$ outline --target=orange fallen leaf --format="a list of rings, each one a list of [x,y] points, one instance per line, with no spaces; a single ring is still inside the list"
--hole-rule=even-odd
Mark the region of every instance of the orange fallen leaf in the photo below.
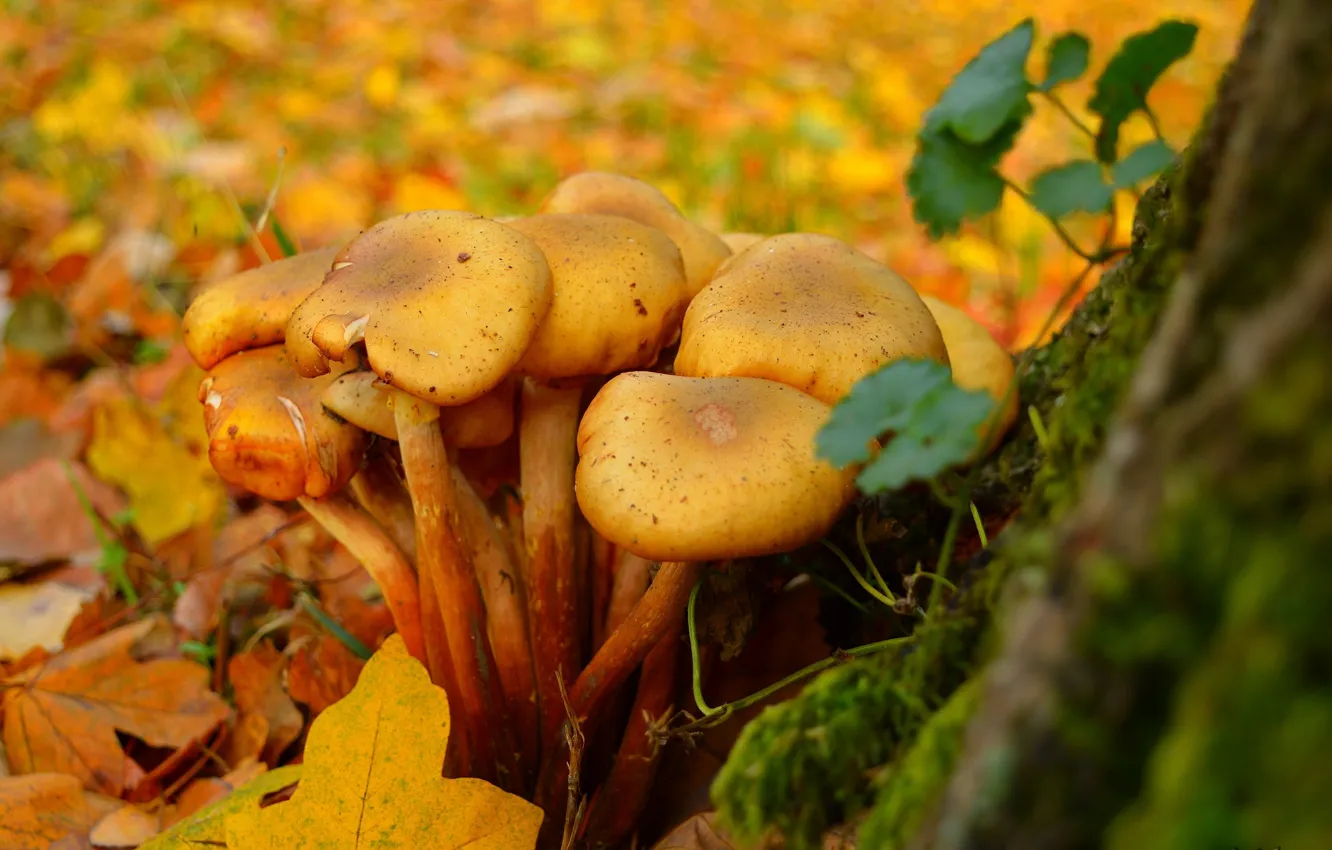
[[[114,631],[5,680],[3,739],[11,769],[19,773],[58,772],[76,775],[87,788],[118,796],[134,787],[144,777],[143,768],[127,756],[116,735],[119,730],[158,748],[180,748],[195,742],[228,717],[228,706],[208,688],[208,670],[188,660],[161,658],[140,663],[132,653],[167,625],[162,617],[153,617]]]
[[[170,807],[163,813],[162,822],[164,828],[169,829],[215,803],[227,797],[239,788],[265,774],[268,769],[264,763],[251,758],[242,762],[222,777],[206,777],[192,781],[179,796],[174,807]]]
[[[293,785],[300,779],[303,769],[301,765],[291,765],[264,773],[216,802],[190,815],[142,846],[141,850],[199,850],[203,848],[219,848],[225,846],[225,820],[238,812],[258,812],[263,799],[268,795]]]
[[[227,846],[249,850],[315,848],[401,847],[468,848],[475,850],[525,850],[535,846],[543,812],[536,806],[478,779],[447,779],[440,776],[449,734],[449,709],[444,691],[430,682],[424,667],[408,655],[401,637],[393,635],[368,663],[352,693],[318,717],[312,726],[304,758],[302,782],[289,801],[231,816],[226,821]]]
[[[256,716],[265,719],[266,744],[263,748],[263,760],[274,765],[278,758],[299,735],[304,725],[304,718],[282,686],[282,675],[286,666],[286,658],[267,642],[263,642],[256,648],[233,657],[228,664],[228,674],[233,687],[236,704],[243,716]]]
[[[78,777],[55,773],[38,773],[29,775],[0,778],[0,845],[9,850],[45,850],[63,839],[72,837],[81,844],[95,823],[122,804],[118,800],[82,790]]]
[[[212,563],[192,574],[173,611],[172,618],[174,623],[195,638],[202,639],[217,627],[224,602],[240,583],[250,580],[259,581],[267,575],[266,568],[282,561],[275,547],[276,539],[272,539],[287,521],[286,513],[272,504],[264,504],[253,511],[227,524],[218,535],[212,547]]]
[[[92,522],[82,507],[78,495],[69,478],[72,473],[94,506],[106,517],[122,511],[126,503],[115,491],[93,478],[81,464],[69,462],[69,474],[59,458],[44,458],[0,480],[0,564],[12,562],[33,563],[70,558],[97,552],[99,545]]]
[[[308,706],[314,716],[319,714],[351,692],[364,665],[346,646],[330,635],[320,635],[313,643],[302,646],[292,657],[287,674],[288,691],[295,700]]]
[[[159,830],[159,814],[148,812],[138,806],[127,804],[105,816],[92,829],[89,837],[92,844],[100,848],[136,848],[156,835]]]

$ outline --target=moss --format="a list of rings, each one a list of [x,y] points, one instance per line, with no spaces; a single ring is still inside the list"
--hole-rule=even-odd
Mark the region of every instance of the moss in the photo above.
[[[815,846],[827,828],[851,818],[873,802],[871,819],[914,808],[917,797],[898,798],[908,787],[900,784],[875,796],[870,777],[911,750],[922,729],[986,658],[993,613],[1005,581],[1022,555],[989,558],[970,529],[959,537],[960,592],[916,630],[917,640],[903,652],[859,660],[823,675],[793,700],[765,711],[745,728],[711,791],[721,820],[739,841],[755,841],[771,832],[780,833],[794,850]],[[1008,517],[1020,503],[1022,528],[1044,528],[1072,504],[1080,488],[1082,466],[1096,455],[1154,323],[1170,279],[1167,230],[1172,180],[1164,180],[1146,195],[1138,213],[1134,251],[1103,277],[1055,340],[1034,354],[1022,384],[1023,407],[1035,406],[1049,434],[1049,443],[1042,448],[1027,417],[1022,417],[1000,452],[986,463],[974,498],[985,516]],[[868,500],[864,506],[897,530],[871,534],[873,559],[889,574],[909,573],[917,562],[934,562],[948,514],[916,491]],[[839,533],[849,552],[855,549],[846,528]],[[830,578],[845,572],[833,565],[826,570]]]
[[[857,845],[865,850],[896,850],[904,845],[946,786],[961,745],[966,725],[979,702],[979,680],[972,679],[960,686],[943,706],[923,725],[911,747],[875,779],[876,801],[872,811],[859,830]]]

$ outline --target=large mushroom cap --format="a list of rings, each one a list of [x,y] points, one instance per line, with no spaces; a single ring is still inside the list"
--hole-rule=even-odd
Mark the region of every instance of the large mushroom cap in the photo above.
[[[754,556],[792,550],[822,536],[853,495],[854,470],[838,470],[815,456],[815,435],[830,414],[827,405],[786,385],[753,378],[700,379],[632,371],[613,378],[597,394],[582,419],[578,435],[580,459],[575,476],[578,502],[589,523],[608,540],[641,557],[657,560],[692,561]]]
[[[995,428],[992,442],[986,449],[992,448],[1017,418],[1019,405],[1018,392],[1009,392],[1015,380],[1015,365],[1012,357],[990,334],[982,325],[961,310],[931,296],[922,296],[922,300],[933,315],[941,331],[949,354],[954,382],[964,389],[985,391],[993,397],[998,406],[994,414],[998,421],[996,426],[993,418],[982,425],[982,433],[989,433],[991,426]]]
[[[209,459],[222,479],[276,502],[308,496],[318,499],[342,489],[358,469],[367,442],[362,430],[324,411],[319,397],[336,376],[305,380],[295,374],[280,345],[238,352],[219,363],[201,383],[199,393],[209,440]]]
[[[459,406],[440,408],[439,422],[447,444],[463,449],[492,447],[504,443],[513,434],[516,380],[507,378],[492,390],[471,402]],[[388,392],[375,373],[368,371],[346,373],[333,381],[322,394],[321,403],[330,411],[360,428],[396,442],[398,438],[396,423]]]
[[[282,342],[288,321],[295,307],[318,287],[331,266],[340,246],[336,245],[286,258],[221,279],[206,286],[192,301],[182,319],[182,333],[185,346],[197,363],[204,369],[210,369],[235,352]]]
[[[845,396],[855,382],[886,362],[901,358],[929,358],[948,364],[948,354],[939,327],[913,288],[887,267],[841,241],[827,236],[803,233],[774,236],[757,243],[729,260],[714,281],[695,297],[687,310],[674,369],[677,374],[700,377],[745,376],[781,381],[832,405]]]
[[[568,177],[556,186],[540,207],[542,213],[592,213],[621,216],[660,230],[675,242],[683,257],[688,294],[690,298],[708,284],[718,266],[731,254],[731,249],[718,236],[686,218],[666,196],[654,187],[644,182],[624,175],[602,172],[584,172]]]
[[[329,360],[338,360],[363,337],[370,366],[386,383],[436,405],[453,406],[470,402],[497,386],[517,363],[551,304],[550,270],[539,248],[529,238],[510,227],[470,213],[432,210],[405,214],[382,222],[352,241],[335,260],[334,269],[292,315],[286,334],[288,350],[299,372],[308,377],[327,373]]]
[[[768,237],[763,234],[747,232],[729,232],[720,234],[720,237],[732,251],[733,255],[738,254]]]
[[[592,214],[545,214],[513,222],[510,226],[531,238],[542,250],[552,271],[554,290],[551,308],[517,368],[521,372],[543,380],[606,374],[651,365],[680,326],[686,295],[683,266],[679,249],[663,232],[627,218]]]

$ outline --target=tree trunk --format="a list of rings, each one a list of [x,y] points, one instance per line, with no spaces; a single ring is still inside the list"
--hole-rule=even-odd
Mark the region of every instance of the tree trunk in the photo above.
[[[846,665],[814,681],[804,694],[749,724],[713,790],[723,822],[743,841],[777,828],[794,847],[807,846],[840,820],[857,819],[862,850],[902,847],[981,848],[1313,846],[1332,833],[1332,772],[1325,764],[1332,747],[1332,641],[1323,636],[1332,598],[1332,236],[1332,7],[1314,0],[1257,0],[1242,47],[1189,151],[1138,207],[1132,255],[1106,276],[1058,339],[1037,354],[1023,385],[1023,406],[1036,405],[1050,435],[1039,447],[1027,422],[984,471],[987,515],[1020,505],[1019,520],[1002,535],[994,560],[983,553],[967,562],[963,593],[919,630],[916,646],[899,656]],[[927,516],[900,539],[873,548],[879,564],[910,562],[938,536],[938,516]],[[1006,592],[1002,630],[986,628],[1002,591]],[[879,505],[881,516],[903,516],[901,501]]]

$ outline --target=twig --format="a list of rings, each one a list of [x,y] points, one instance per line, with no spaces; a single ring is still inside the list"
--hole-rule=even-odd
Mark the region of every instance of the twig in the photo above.
[[[587,798],[581,794],[580,785],[581,763],[585,745],[585,739],[578,717],[570,701],[562,672],[557,670],[556,677],[567,720],[564,730],[569,753],[567,788],[568,796],[561,846],[561,850],[572,850],[573,844],[579,832],[586,813]]]
[[[1075,125],[1077,129],[1092,139],[1096,140],[1096,133],[1080,119],[1051,91],[1042,92],[1044,97],[1048,100]]]

